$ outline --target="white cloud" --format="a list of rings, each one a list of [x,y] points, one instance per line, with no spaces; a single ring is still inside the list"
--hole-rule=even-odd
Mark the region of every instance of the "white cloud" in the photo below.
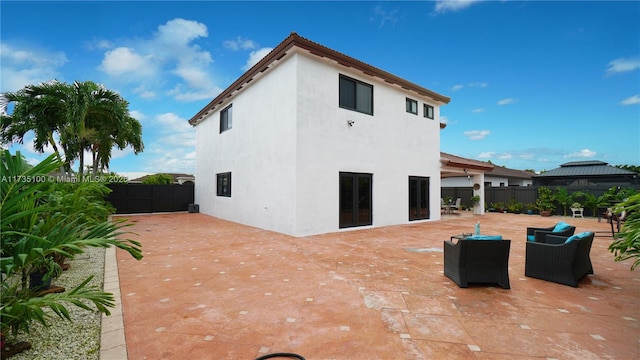
[[[262,59],[270,52],[274,49],[273,48],[265,47],[267,48],[262,48],[258,50],[252,51],[250,54],[246,64],[241,68],[244,70],[248,70]]]
[[[141,112],[137,110],[131,110],[129,113],[130,116],[137,120],[141,122],[145,119],[146,116]]]
[[[60,77],[59,69],[69,61],[64,52],[54,52],[33,48],[16,48],[6,41],[0,44],[0,72],[2,75],[0,78],[0,92],[11,92],[16,91],[28,85],[47,81]]]
[[[475,4],[480,2],[482,0],[437,0],[434,9],[434,13],[443,13],[451,11],[452,12],[459,11],[467,8]]]
[[[454,85],[451,89],[453,91],[457,91],[462,89],[466,87],[474,88],[475,87],[482,88],[486,88],[488,85],[488,83],[484,82],[472,82],[465,85],[463,84],[458,84]]]
[[[466,86],[471,87],[477,87],[484,88],[488,86],[489,85],[485,82],[472,82],[474,83],[470,83]]]
[[[621,105],[629,105],[640,104],[640,94],[638,94],[625,99],[620,102]]]
[[[146,39],[133,39],[121,41],[122,44],[106,52],[99,69],[109,75],[128,82],[134,81],[139,83],[134,92],[144,98],[153,98],[159,93],[165,92],[179,100],[188,101],[214,97],[217,93],[212,94],[212,90],[219,90],[210,74],[209,67],[213,62],[210,53],[201,49],[199,45],[194,43],[198,39],[208,37],[208,31],[206,25],[195,21],[176,18],[158,26],[157,30]],[[169,92],[161,89],[168,84],[173,87]],[[167,78],[166,74],[173,74],[175,79]]]
[[[609,62],[606,71],[606,75],[613,75],[619,73],[627,72],[635,70],[640,68],[640,58],[619,58]]]
[[[228,49],[235,51],[242,50],[250,50],[254,49],[258,47],[258,45],[255,41],[238,36],[236,39],[223,41],[223,46]]]
[[[506,98],[498,101],[497,104],[501,106],[515,103],[516,100],[511,98]]]
[[[487,159],[493,158],[495,156],[495,152],[483,152],[477,155],[478,158]]]
[[[594,151],[587,149],[582,149],[582,150],[568,154],[563,157],[568,158],[590,158],[595,157],[597,153]]]
[[[151,75],[154,73],[153,69],[154,67],[150,55],[144,56],[136,53],[135,50],[125,47],[120,47],[106,52],[99,69],[111,76],[135,75],[137,77],[141,75]]]
[[[396,9],[389,11],[385,9],[380,5],[373,8],[374,15],[371,17],[371,21],[375,21],[379,20],[379,28],[383,27],[388,23],[392,25],[392,28],[397,23],[398,19],[398,10]]]
[[[200,37],[208,37],[207,26],[199,22],[177,18],[167,22],[166,24],[158,26],[158,31],[155,33],[157,41],[172,48],[183,48],[191,41]]]
[[[486,130],[472,130],[470,131],[465,131],[464,134],[466,136],[471,140],[479,140],[483,139],[488,135],[490,134],[490,131]]]
[[[480,113],[485,111],[485,109],[483,108],[477,108],[471,111],[474,113]]]
[[[195,129],[189,124],[187,120],[180,117],[172,113],[164,113],[166,114],[161,114],[156,117],[157,123],[153,125],[162,129],[162,135],[157,141],[158,143],[170,148],[174,148],[178,147],[182,148],[187,147],[195,147]]]
[[[440,122],[446,125],[447,124],[449,124],[449,120],[447,116],[440,116],[439,118]]]

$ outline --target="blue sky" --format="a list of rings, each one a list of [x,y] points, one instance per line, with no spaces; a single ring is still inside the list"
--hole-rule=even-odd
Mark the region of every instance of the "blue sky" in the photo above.
[[[449,104],[441,108],[442,121],[448,125],[441,133],[441,151],[517,169],[551,170],[568,161],[599,160],[613,164],[640,165],[640,2],[552,1],[490,1],[274,2],[162,1],[62,2],[4,1],[0,2],[1,22],[1,71],[0,92],[16,91],[27,85],[55,79],[68,83],[91,80],[119,93],[130,102],[131,114],[143,124],[144,152],[136,156],[129,150],[114,152],[110,170],[131,177],[144,173],[172,172],[195,173],[195,129],[186,123],[193,115],[292,32],[452,98]],[[33,163],[42,158],[27,143],[12,145],[11,151],[19,150]]]

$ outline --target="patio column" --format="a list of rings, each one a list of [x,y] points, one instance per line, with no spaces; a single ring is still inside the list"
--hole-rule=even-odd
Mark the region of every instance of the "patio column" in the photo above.
[[[485,201],[484,180],[484,172],[473,175],[473,196],[479,196],[480,200],[477,206],[474,207],[474,214],[483,215],[485,212]],[[477,183],[480,187],[475,186]]]

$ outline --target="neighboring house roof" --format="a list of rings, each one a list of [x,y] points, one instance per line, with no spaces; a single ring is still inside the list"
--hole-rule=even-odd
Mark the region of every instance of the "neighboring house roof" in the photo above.
[[[575,162],[570,162],[563,164],[561,164],[559,168],[544,172],[533,177],[573,177],[596,176],[627,175],[632,175],[637,174],[631,171],[611,166],[608,163],[600,161],[577,161]]]
[[[252,81],[261,76],[273,66],[277,65],[281,60],[297,49],[302,49],[310,54],[339,64],[346,67],[358,70],[369,76],[378,78],[389,84],[393,84],[406,90],[413,91],[422,96],[429,97],[438,103],[449,104],[450,98],[437,93],[387,72],[302,37],[293,31],[285,40],[278,45],[261,60],[252,67],[189,120],[190,124],[195,126],[218,107]],[[445,128],[443,123],[440,128]]]
[[[485,176],[491,176],[511,178],[526,179],[532,179],[536,174],[532,172],[514,169],[505,168],[505,167],[496,166],[492,170],[485,173]]]
[[[441,152],[440,157],[442,165],[447,166],[461,168],[477,170],[481,170],[486,172],[490,171],[496,167],[489,163],[465,158],[447,153]]]

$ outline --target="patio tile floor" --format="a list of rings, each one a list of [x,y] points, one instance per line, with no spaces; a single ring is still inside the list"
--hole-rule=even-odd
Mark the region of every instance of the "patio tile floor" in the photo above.
[[[218,219],[202,214],[179,213],[125,216],[132,224],[133,238],[142,243],[144,258],[138,261],[117,249],[117,270],[128,359],[252,359],[273,352],[293,352],[310,359],[631,359],[640,357],[640,272],[630,271],[631,261],[615,262],[607,248],[611,241],[610,226],[593,218],[550,217],[491,213],[479,216],[464,212],[457,215],[444,215],[442,221],[363,229],[297,238]],[[600,231],[590,251],[595,274],[582,279],[579,289],[524,276],[525,230],[526,226],[550,226],[560,220],[576,225],[578,231]],[[476,221],[480,221],[483,234],[500,234],[512,240],[509,269],[511,289],[482,285],[462,289],[443,275],[442,242],[452,235],[472,231]],[[115,346],[103,343],[102,349],[116,348],[122,357],[122,343]],[[109,359],[107,352],[100,359]]]

